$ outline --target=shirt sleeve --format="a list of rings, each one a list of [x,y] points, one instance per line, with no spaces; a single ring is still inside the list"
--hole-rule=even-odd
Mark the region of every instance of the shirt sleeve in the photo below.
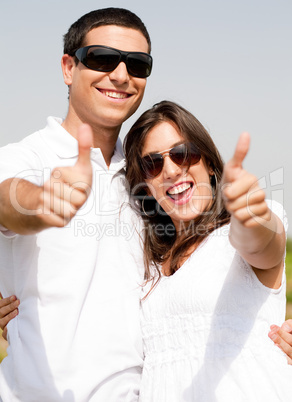
[[[266,200],[268,206],[273,213],[278,216],[281,221],[282,221],[286,235],[287,238],[288,224],[288,220],[286,212],[284,209],[284,208],[278,201],[272,200]]]
[[[43,181],[43,170],[39,158],[34,149],[23,142],[8,145],[0,148],[0,183],[8,179],[15,178],[19,178],[24,179],[36,185],[42,185]],[[0,224],[0,233],[7,237],[11,237],[15,236],[15,233],[10,231]]]
[[[0,148],[0,183],[7,179],[12,178],[21,178],[31,182],[37,185],[41,185],[43,180],[43,170],[41,165],[40,160],[33,148],[29,146],[24,143],[20,142],[15,144],[10,144],[4,147]]]

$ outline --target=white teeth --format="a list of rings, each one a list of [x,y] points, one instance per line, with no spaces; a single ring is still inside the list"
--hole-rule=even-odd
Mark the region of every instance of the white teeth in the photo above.
[[[183,192],[192,186],[191,185],[190,183],[184,183],[182,184],[174,187],[169,190],[168,191],[169,194],[172,195],[178,194]]]
[[[115,92],[109,91],[103,91],[103,92],[106,96],[119,99],[123,99],[127,97],[127,94]]]

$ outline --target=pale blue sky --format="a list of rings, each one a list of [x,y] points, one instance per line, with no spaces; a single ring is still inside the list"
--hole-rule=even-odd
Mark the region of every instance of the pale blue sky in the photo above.
[[[291,116],[292,96],[292,54],[291,50],[292,32],[292,0],[191,0],[187,1],[153,0],[144,1],[130,0],[110,1],[38,0],[10,0],[1,2],[0,10],[1,66],[0,82],[1,86],[0,100],[2,129],[0,139],[0,145],[16,141],[44,126],[48,115],[65,117],[67,108],[67,89],[62,79],[60,64],[62,53],[62,37],[72,23],[83,14],[97,8],[113,6],[127,8],[139,15],[149,30],[153,47],[154,66],[141,107],[123,128],[122,137],[141,112],[161,99],[170,99],[179,103],[191,111],[208,129],[226,161],[231,156],[239,134],[245,130],[250,132],[252,139],[251,148],[244,166],[265,181],[267,197],[282,201],[292,222],[292,190],[291,183],[292,171],[291,140],[292,128]],[[292,237],[292,223],[288,233]]]

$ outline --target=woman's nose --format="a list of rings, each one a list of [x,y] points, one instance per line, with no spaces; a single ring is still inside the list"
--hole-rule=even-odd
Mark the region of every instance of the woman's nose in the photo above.
[[[171,178],[179,176],[182,172],[182,168],[174,162],[173,162],[169,156],[170,155],[164,155],[164,158],[163,173],[166,179],[167,178]]]

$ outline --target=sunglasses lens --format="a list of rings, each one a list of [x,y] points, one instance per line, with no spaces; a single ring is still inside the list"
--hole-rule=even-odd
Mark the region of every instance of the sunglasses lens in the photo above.
[[[75,53],[75,56],[88,68],[96,71],[109,72],[115,70],[121,61],[125,62],[129,74],[136,77],[145,78],[150,75],[152,67],[152,58],[149,54],[140,52],[128,52],[120,51],[116,49],[102,46],[90,46],[78,49]]]
[[[86,66],[91,69],[98,71],[112,71],[116,68],[119,63],[120,59],[120,54],[114,50],[109,49],[105,48],[92,47],[88,49],[88,51],[85,60]]]
[[[201,159],[201,154],[199,150],[193,146],[191,146],[189,157],[190,159],[190,165],[194,165],[198,163]]]
[[[177,164],[184,167],[193,165],[199,162],[201,158],[201,155],[198,149],[192,144],[188,147],[185,143],[175,147],[170,150],[169,154],[172,160]]]
[[[145,78],[149,76],[151,72],[152,66],[152,61],[151,57],[146,54],[129,54],[127,57],[127,67],[130,74],[137,77],[141,78]]]
[[[169,154],[172,160],[177,164],[182,166],[186,166],[189,165],[188,150],[186,145],[185,144],[181,144],[181,145],[175,147],[170,150]]]
[[[156,176],[161,172],[163,165],[163,159],[162,155],[158,154],[151,154],[153,155],[148,155],[142,158],[141,161],[142,168],[146,178],[152,178]]]
[[[181,144],[169,150],[169,156],[173,162],[180,166],[189,168],[189,167],[198,163],[201,158],[201,154],[199,150],[195,145],[191,144]],[[163,155],[159,153],[153,154],[142,157],[141,162],[142,169],[146,178],[151,178],[155,177],[160,174],[163,168],[164,160]]]

